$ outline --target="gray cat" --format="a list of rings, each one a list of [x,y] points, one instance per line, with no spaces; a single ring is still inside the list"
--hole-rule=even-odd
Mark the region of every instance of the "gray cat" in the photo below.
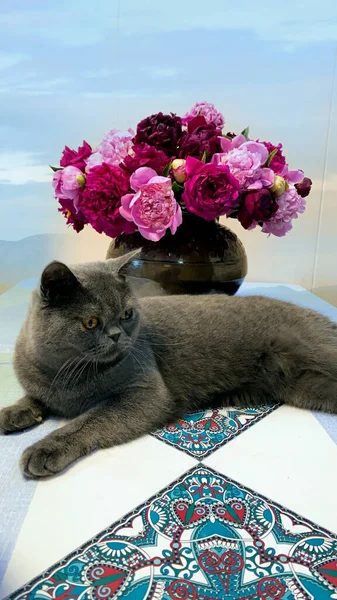
[[[125,443],[154,430],[196,409],[226,405],[249,406],[279,401],[303,408],[337,412],[337,325],[321,315],[289,304],[262,297],[190,296],[158,297],[135,299],[126,278],[127,263],[133,258],[133,253],[120,259],[69,268],[57,261],[46,267],[41,278],[40,288],[34,291],[28,316],[16,343],[15,369],[27,396],[13,406],[0,411],[0,428],[6,433],[16,432],[38,424],[51,414],[71,419],[68,423],[25,451],[21,460],[22,471],[27,477],[37,478],[51,476],[63,470],[76,460],[97,449]]]

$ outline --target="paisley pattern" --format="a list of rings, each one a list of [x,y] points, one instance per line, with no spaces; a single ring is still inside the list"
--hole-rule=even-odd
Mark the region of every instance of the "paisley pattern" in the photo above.
[[[212,409],[189,414],[183,419],[169,425],[152,434],[159,439],[185,452],[198,460],[202,460],[233,438],[280,406],[280,404],[243,409],[234,408]]]
[[[67,599],[98,600],[123,598],[130,600],[329,600],[337,599],[337,537],[207,467],[200,464],[127,516],[123,518],[19,591],[9,597],[14,600],[63,600]]]

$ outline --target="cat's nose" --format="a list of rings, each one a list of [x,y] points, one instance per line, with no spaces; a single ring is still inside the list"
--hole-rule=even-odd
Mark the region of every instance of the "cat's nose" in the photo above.
[[[120,329],[116,327],[110,327],[107,331],[107,333],[108,337],[114,341],[116,343],[117,343],[120,337],[121,333]]]

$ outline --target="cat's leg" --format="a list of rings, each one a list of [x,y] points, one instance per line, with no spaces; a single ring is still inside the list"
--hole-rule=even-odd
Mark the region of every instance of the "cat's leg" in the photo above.
[[[23,454],[21,461],[21,468],[26,477],[37,478],[52,476],[62,471],[76,460],[96,450],[126,443],[154,430],[162,426],[175,417],[175,404],[160,376],[157,373],[128,390],[128,394],[120,398],[113,404],[100,405],[89,410],[27,449]]]
[[[7,434],[18,432],[40,424],[47,417],[47,408],[40,402],[29,397],[25,396],[15,404],[0,410],[0,432]]]
[[[328,375],[312,370],[306,370],[297,379],[295,383],[287,390],[284,397],[284,401],[288,404],[296,407],[311,410],[315,410],[337,414],[337,381]]]

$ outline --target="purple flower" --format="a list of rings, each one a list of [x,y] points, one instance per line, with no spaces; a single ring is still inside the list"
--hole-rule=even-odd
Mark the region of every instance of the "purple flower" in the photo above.
[[[85,141],[83,141],[83,145],[79,147],[77,151],[66,146],[63,151],[61,160],[60,161],[60,166],[65,167],[69,166],[73,166],[84,171],[86,164],[86,159],[92,154],[92,149],[90,145]]]
[[[259,190],[247,192],[243,194],[242,202],[238,211],[238,219],[243,227],[246,229],[253,229],[257,225],[269,220],[275,213],[278,209],[278,205],[275,196],[266,187]]]
[[[217,128],[222,130],[225,123],[225,120],[222,114],[217,110],[213,104],[205,101],[196,103],[190,110],[190,111],[185,114],[182,119],[183,125],[187,125],[196,117],[202,115],[205,119],[208,124],[213,123]]]
[[[278,209],[277,210],[270,220],[264,223],[262,229],[263,233],[272,234],[278,237],[282,237],[283,236],[292,229],[292,220],[298,218],[298,214],[305,212],[306,203],[304,199],[298,194],[295,188],[290,188],[277,198]]]
[[[312,184],[312,180],[305,176],[301,182],[296,184],[295,187],[299,195],[303,198],[307,197],[310,193]]]
[[[197,116],[188,123],[188,131],[184,132],[181,143],[180,158],[186,158],[190,156],[201,159],[206,150],[210,158],[211,156],[221,151],[220,138],[221,134],[221,130],[217,128],[214,123],[207,124],[206,120],[204,116]]]
[[[282,147],[283,147],[281,143],[276,146],[269,142],[260,142],[268,149],[268,156],[272,151],[277,150],[276,154],[273,157],[269,165],[269,167],[273,170],[275,174],[282,175],[283,171],[286,164],[286,159],[282,152]]]
[[[80,193],[86,180],[85,176],[81,170],[73,166],[68,166],[63,169],[59,170],[54,173],[52,182],[55,192],[55,197],[64,200],[70,200],[75,210],[77,210]]]
[[[221,215],[228,215],[238,206],[239,190],[239,182],[230,172],[229,168],[225,165],[219,165],[210,163],[206,164],[194,158],[188,157],[186,160],[186,167],[187,179],[185,183],[182,199],[189,211],[209,221]]]
[[[126,171],[118,166],[104,163],[101,165],[93,166],[87,175],[85,187],[81,194],[79,204],[79,208],[87,221],[99,233],[104,233],[111,237],[116,237],[123,233],[131,233],[135,231],[135,226],[124,219],[121,215],[119,211],[121,204],[121,197],[126,193],[129,188],[129,176]]]
[[[122,197],[122,205],[120,209],[120,214],[129,221],[136,224],[141,235],[145,238],[155,242],[161,239],[165,234],[167,229],[170,229],[172,234],[175,234],[177,228],[182,222],[182,212],[180,206],[175,199],[172,189],[172,183],[170,179],[166,177],[158,176],[154,170],[147,167],[141,167],[131,177],[130,184],[135,193],[131,194],[127,194]]]
[[[226,153],[217,154],[213,157],[212,162],[228,166],[231,173],[240,181],[241,190],[254,190],[272,186],[274,182],[274,174],[272,170],[261,166],[266,162],[268,155],[268,151],[264,145],[253,141],[245,142]],[[236,138],[233,141],[227,140],[225,141],[232,145]],[[222,146],[224,145],[222,140]]]
[[[129,173],[133,173],[140,167],[146,166],[155,170],[157,174],[161,174],[169,162],[169,159],[163,151],[158,150],[154,147],[144,143],[133,145],[127,156],[123,160],[123,164]]]
[[[137,132],[133,142],[136,144],[140,144],[145,143],[162,151],[170,158],[177,155],[182,133],[182,127],[181,118],[172,113],[169,115],[164,115],[161,111],[144,119],[137,125]]]
[[[118,165],[128,154],[132,147],[132,141],[134,133],[131,129],[127,132],[123,132],[115,129],[112,129],[107,133],[86,162],[86,172],[89,172],[92,167],[105,163],[111,165]]]

